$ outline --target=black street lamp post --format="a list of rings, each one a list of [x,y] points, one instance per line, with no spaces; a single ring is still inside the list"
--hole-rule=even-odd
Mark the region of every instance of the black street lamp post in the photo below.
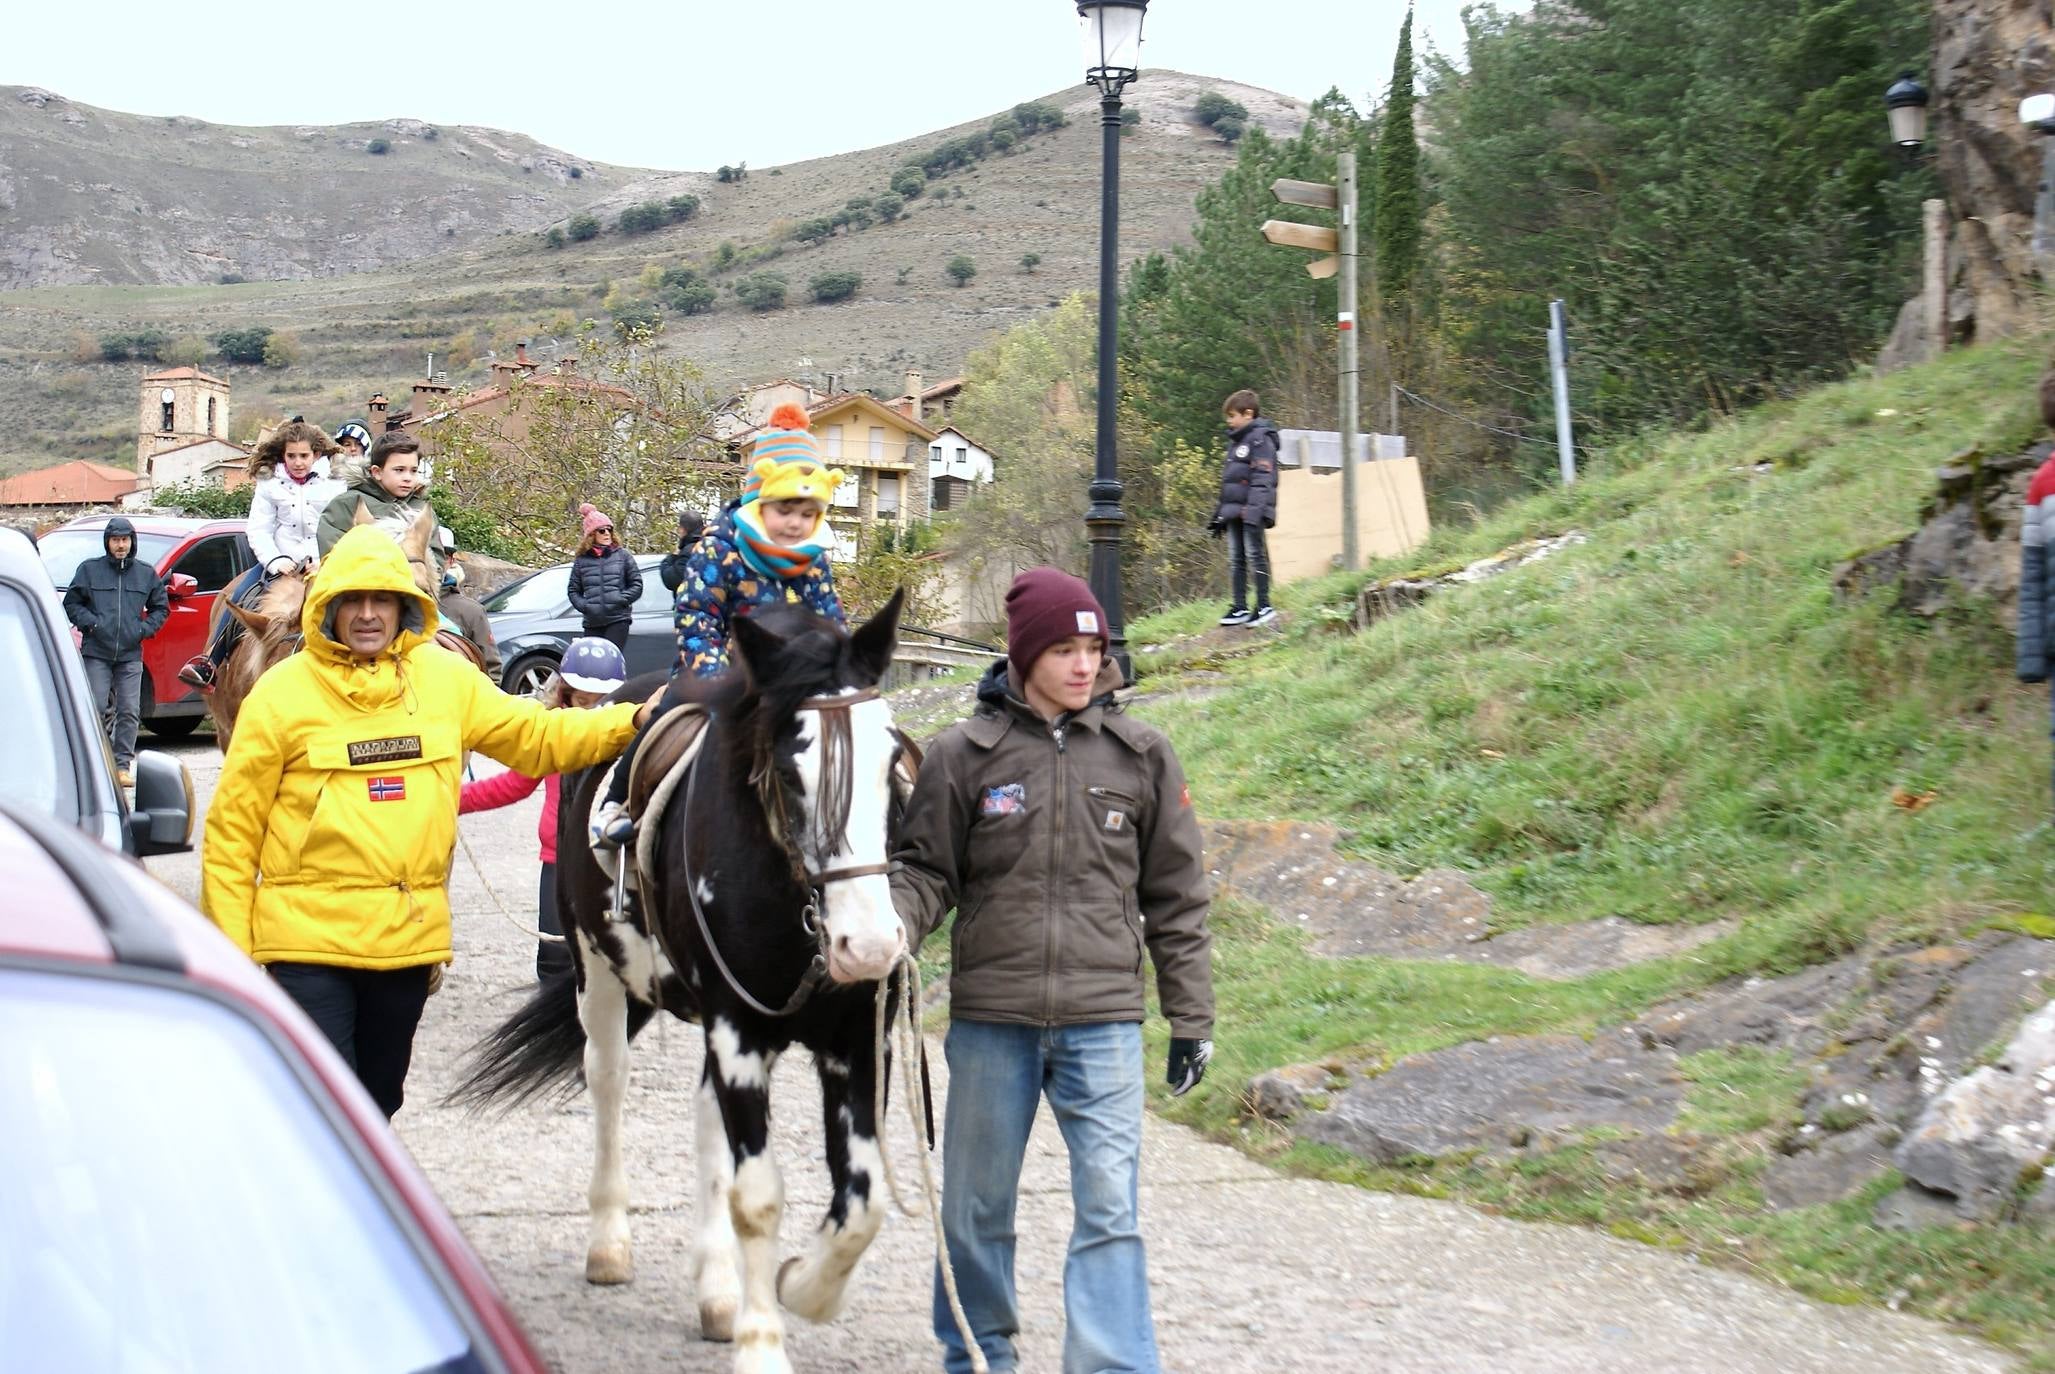
[[[1122,511],[1117,448],[1118,198],[1122,92],[1138,73],[1142,27],[1148,0],[1077,0],[1087,63],[1087,81],[1101,92],[1102,176],[1096,444],[1094,472],[1085,519],[1090,543],[1089,586],[1106,613],[1109,652],[1119,665],[1125,681],[1134,680],[1124,632],[1121,563]]]

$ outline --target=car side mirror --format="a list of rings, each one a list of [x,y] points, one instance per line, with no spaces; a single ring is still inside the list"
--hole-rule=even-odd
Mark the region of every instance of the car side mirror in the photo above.
[[[167,580],[167,594],[169,599],[175,600],[188,598],[198,593],[198,584],[196,578],[188,574],[174,572]]]
[[[137,858],[191,850],[192,819],[195,808],[192,782],[184,762],[160,751],[141,751],[134,760],[135,804],[129,817],[130,835]]]

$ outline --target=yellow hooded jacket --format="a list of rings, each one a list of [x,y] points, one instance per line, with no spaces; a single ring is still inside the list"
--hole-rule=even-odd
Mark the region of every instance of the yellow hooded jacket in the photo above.
[[[463,753],[474,749],[532,777],[593,765],[619,753],[635,732],[633,703],[587,711],[555,710],[502,692],[467,662],[432,646],[437,603],[415,586],[401,550],[386,532],[366,525],[346,533],[323,560],[302,611],[304,649],[265,673],[243,705],[207,819],[203,848],[201,910],[258,963],[301,962],[386,970],[445,962],[451,958],[451,924],[446,882],[455,841]],[[392,591],[401,597],[401,632],[372,663],[360,663],[335,637],[334,604],[345,591]]]

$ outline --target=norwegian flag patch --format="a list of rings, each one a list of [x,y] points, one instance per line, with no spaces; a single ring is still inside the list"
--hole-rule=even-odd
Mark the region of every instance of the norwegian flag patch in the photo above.
[[[367,786],[370,802],[380,802],[401,801],[406,799],[406,789],[404,777],[375,777],[367,780]]]

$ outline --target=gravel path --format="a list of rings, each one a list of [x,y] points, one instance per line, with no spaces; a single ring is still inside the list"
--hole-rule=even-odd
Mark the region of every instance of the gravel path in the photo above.
[[[1879,1310],[1817,1304],[1774,1285],[1591,1231],[1491,1218],[1456,1205],[1279,1176],[1233,1150],[1152,1118],[1147,1127],[1142,1205],[1165,1368],[1238,1374],[1287,1369],[1426,1371],[1705,1371],[1709,1374],[1994,1371],[2015,1367],[2000,1351],[1932,1324]],[[506,922],[460,851],[454,885],[457,961],[425,1016],[399,1131],[491,1267],[542,1349],[567,1371],[727,1371],[732,1352],[699,1342],[687,1275],[693,1206],[692,1094],[700,1059],[697,1029],[674,1022],[652,1027],[634,1044],[628,1127],[637,1282],[595,1289],[582,1282],[590,1101],[477,1118],[439,1106],[463,1051],[527,995],[534,947]],[[927,1320],[932,1247],[928,1222],[893,1216],[858,1273],[846,1313],[826,1328],[792,1321],[788,1347],[800,1371],[896,1371],[939,1367]],[[1053,1369],[1060,1360],[1062,1250],[1068,1226],[1067,1175],[1060,1141],[1044,1114],[1032,1146],[1020,1209],[1023,1348],[1029,1370]],[[797,1052],[777,1069],[774,1130],[788,1192],[784,1250],[792,1254],[818,1220],[827,1196],[811,1065]],[[525,921],[533,904],[537,796],[531,803],[463,821],[491,884]],[[902,1180],[917,1185],[915,1144],[896,1098],[890,1139]],[[190,899],[197,890],[195,857],[153,859],[151,869]],[[211,744],[180,745],[204,802],[219,768]]]

